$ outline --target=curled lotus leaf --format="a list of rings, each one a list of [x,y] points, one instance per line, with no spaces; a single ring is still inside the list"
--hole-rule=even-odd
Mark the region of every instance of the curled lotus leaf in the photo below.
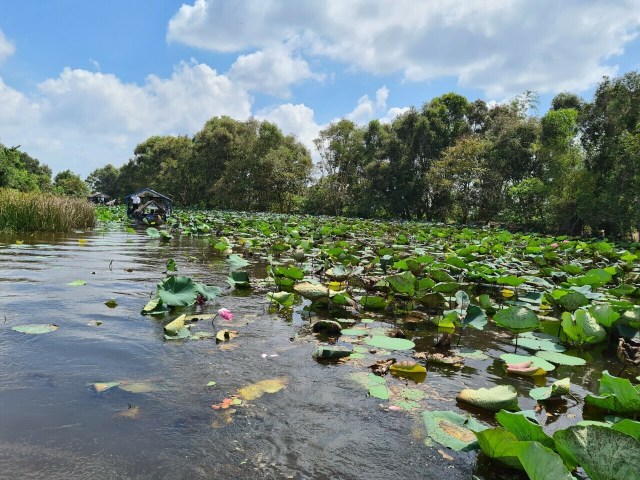
[[[297,293],[313,302],[329,298],[329,289],[323,285],[318,283],[306,282],[302,282],[295,285],[294,289]]]
[[[510,385],[500,385],[492,388],[468,389],[464,389],[458,393],[456,399],[460,402],[468,404],[487,410],[496,412],[500,410],[519,410],[517,398],[517,393],[514,387]]]
[[[480,431],[484,430],[488,427],[478,422],[470,416],[463,416],[457,413],[450,411],[427,411],[423,413],[423,419],[428,436],[438,443],[458,451],[468,451],[480,448],[474,431]]]

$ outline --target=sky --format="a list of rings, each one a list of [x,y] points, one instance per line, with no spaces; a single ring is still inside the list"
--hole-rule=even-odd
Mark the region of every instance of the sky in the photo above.
[[[531,89],[539,96],[538,115],[544,114],[555,94],[567,90],[590,100],[602,76],[616,76],[640,68],[640,0],[277,0],[0,0],[0,143],[10,147],[17,146],[56,172],[70,169],[83,177],[109,163],[119,167],[133,157],[134,147],[153,135],[193,135],[212,117],[226,115],[242,121],[250,117],[275,122],[285,133],[294,135],[309,148],[316,159],[312,140],[331,123],[345,117],[363,126],[375,118],[387,123],[411,106],[419,108],[434,97],[453,91],[471,100],[482,99],[494,105]]]

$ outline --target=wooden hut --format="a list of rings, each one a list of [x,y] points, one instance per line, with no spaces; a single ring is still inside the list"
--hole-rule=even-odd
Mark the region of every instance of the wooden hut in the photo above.
[[[148,188],[144,188],[124,197],[127,208],[127,213],[130,218],[141,221],[146,221],[152,223],[160,223],[165,222],[167,217],[171,214],[172,208],[172,202],[170,198],[155,191]]]
[[[87,196],[87,200],[92,203],[97,204],[103,205],[107,203],[111,198],[109,195],[102,193],[98,192],[94,192]]]

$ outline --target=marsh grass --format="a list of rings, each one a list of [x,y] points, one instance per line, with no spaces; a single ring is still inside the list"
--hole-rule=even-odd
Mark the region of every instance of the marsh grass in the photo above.
[[[53,195],[48,193],[24,192],[8,189],[0,189],[0,231],[24,232],[29,231],[54,232],[63,232],[95,226],[95,207],[84,199],[80,199]]]

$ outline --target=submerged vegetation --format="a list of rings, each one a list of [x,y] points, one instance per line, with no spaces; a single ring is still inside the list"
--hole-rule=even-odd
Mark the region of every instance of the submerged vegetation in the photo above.
[[[78,199],[34,192],[22,192],[15,190],[0,188],[0,231],[27,232],[39,231],[44,232],[66,232],[76,229],[92,228],[96,222],[94,206],[82,199]]]

